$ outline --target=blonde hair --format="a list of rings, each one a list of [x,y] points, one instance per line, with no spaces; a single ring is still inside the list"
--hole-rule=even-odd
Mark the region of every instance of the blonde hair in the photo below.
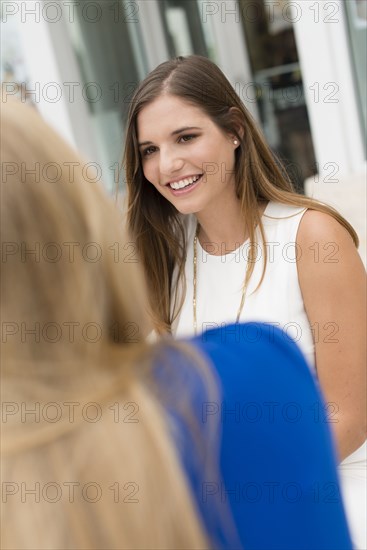
[[[154,364],[169,346],[151,349],[143,342],[151,327],[147,321],[145,281],[137,257],[131,262],[128,237],[120,234],[121,221],[117,212],[98,185],[88,180],[83,162],[31,108],[12,101],[2,105],[1,152],[3,165],[1,191],[2,283],[2,399],[3,403],[2,454],[3,499],[2,508],[2,547],[18,549],[117,548],[171,549],[204,548],[209,546],[173,442],[161,396],[155,388]],[[183,395],[181,406],[187,412],[189,397]],[[172,342],[170,346],[178,352],[186,347]],[[209,376],[203,366],[199,376]],[[171,377],[175,375],[174,365],[170,364]]]
[[[280,161],[275,158],[252,117],[221,70],[207,58],[196,55],[178,57],[162,63],[151,72],[140,85],[131,101],[127,124],[124,161],[128,191],[128,222],[131,233],[137,244],[145,271],[149,276],[149,294],[151,306],[151,315],[157,331],[170,333],[172,321],[178,316],[185,297],[185,263],[187,252],[186,236],[182,218],[173,205],[160,194],[145,178],[138,146],[137,118],[142,109],[163,94],[170,94],[200,108],[224,133],[234,135],[240,144],[235,153],[235,188],[249,235],[250,247],[249,254],[250,268],[247,274],[246,285],[253,272],[256,258],[255,230],[258,226],[263,243],[265,235],[258,207],[260,201],[276,201],[290,205],[317,210],[331,215],[350,233],[357,246],[358,237],[351,225],[333,208],[295,192],[292,183]],[[267,260],[267,252],[264,246],[264,269],[258,288],[264,277]],[[173,271],[177,268],[177,278],[172,289]]]

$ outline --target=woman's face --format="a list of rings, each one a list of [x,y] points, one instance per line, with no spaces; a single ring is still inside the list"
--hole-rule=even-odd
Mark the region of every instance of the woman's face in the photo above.
[[[207,209],[221,209],[222,201],[235,196],[234,175],[235,151],[234,136],[226,134],[214,124],[210,118],[200,109],[173,95],[163,95],[142,109],[137,118],[138,141],[143,171],[146,178],[182,214],[199,213]]]

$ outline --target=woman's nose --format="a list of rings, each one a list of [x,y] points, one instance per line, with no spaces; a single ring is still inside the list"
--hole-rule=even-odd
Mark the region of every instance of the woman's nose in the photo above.
[[[161,149],[160,154],[160,170],[161,174],[165,176],[169,176],[175,173],[181,169],[184,163],[182,158],[175,148],[170,147],[168,148]]]

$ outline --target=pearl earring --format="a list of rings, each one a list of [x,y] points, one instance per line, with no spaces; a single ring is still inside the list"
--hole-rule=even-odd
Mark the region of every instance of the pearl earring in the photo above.
[[[238,145],[238,141],[236,140],[233,141],[234,145]]]

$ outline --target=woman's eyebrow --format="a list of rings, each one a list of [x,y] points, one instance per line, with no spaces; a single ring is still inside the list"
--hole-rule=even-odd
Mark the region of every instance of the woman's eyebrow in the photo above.
[[[197,129],[195,130],[201,130],[201,128],[197,127],[183,127],[176,130],[171,133],[172,136],[182,132],[184,131]]]
[[[171,135],[172,136],[176,135],[184,131],[191,130],[200,130],[203,128],[197,127],[182,127],[172,132]],[[139,148],[146,145],[150,145],[154,142],[149,141],[146,141],[138,143],[138,146]]]
[[[146,145],[150,145],[153,143],[150,141],[146,141],[144,142],[138,143],[138,146],[139,148]]]

